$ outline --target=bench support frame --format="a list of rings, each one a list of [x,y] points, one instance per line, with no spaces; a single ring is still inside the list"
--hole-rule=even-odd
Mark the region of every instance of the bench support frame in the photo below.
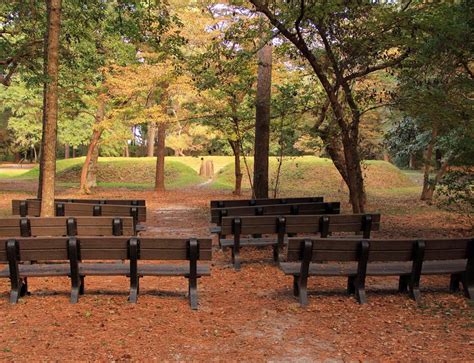
[[[139,285],[138,264],[138,260],[140,257],[140,240],[137,238],[131,238],[128,242],[128,257],[130,261],[130,287],[129,302],[136,303],[138,298],[139,290]]]

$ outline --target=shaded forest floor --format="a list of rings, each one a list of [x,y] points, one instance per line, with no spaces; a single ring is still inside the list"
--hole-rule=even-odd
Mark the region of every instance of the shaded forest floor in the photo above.
[[[397,293],[397,278],[369,278],[367,282],[368,304],[362,306],[345,294],[345,278],[311,278],[309,284],[310,295],[308,307],[302,309],[292,295],[292,281],[271,262],[271,251],[243,249],[242,254],[243,266],[239,273],[230,268],[230,254],[215,250],[212,266],[212,276],[200,279],[198,289],[200,306],[198,311],[191,311],[186,298],[187,282],[184,278],[146,278],[142,280],[138,304],[127,303],[128,285],[127,277],[86,277],[86,293],[76,305],[69,304],[70,284],[68,278],[36,278],[29,281],[31,294],[14,307],[8,303],[9,280],[0,279],[0,360],[152,360],[194,360],[309,361],[326,359],[347,360],[471,360],[474,355],[474,307],[460,293],[452,294],[448,292],[449,277],[422,277],[423,306],[419,307],[405,295]],[[209,236],[209,199],[230,198],[229,192],[194,187],[160,194],[120,189],[115,190],[99,188],[94,197],[147,199],[148,210],[146,234],[165,236]],[[458,215],[442,211],[419,202],[414,194],[392,193],[377,193],[370,196],[368,211],[382,212],[382,230],[373,237],[429,237],[466,236],[472,234],[470,221]],[[0,181],[0,215],[10,215],[11,199],[30,197],[35,185]],[[350,211],[343,194],[328,196],[328,201],[341,199],[345,213]],[[63,197],[78,197],[76,190],[63,188],[58,192]]]

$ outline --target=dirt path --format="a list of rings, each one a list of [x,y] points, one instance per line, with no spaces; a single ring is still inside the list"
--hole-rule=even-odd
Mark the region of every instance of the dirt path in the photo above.
[[[292,279],[284,276],[272,262],[270,250],[242,251],[243,269],[237,273],[229,266],[229,254],[215,250],[212,266],[212,276],[199,279],[200,310],[191,312],[186,300],[187,282],[182,278],[146,278],[142,280],[138,304],[127,304],[127,277],[86,277],[86,293],[75,306],[68,303],[70,281],[66,278],[38,278],[29,280],[32,295],[22,299],[18,305],[12,307],[7,300],[9,284],[6,279],[0,279],[0,360],[95,360],[118,360],[279,361],[348,360],[470,360],[474,355],[474,323],[473,310],[461,294],[449,294],[447,277],[423,278],[423,305],[420,309],[407,296],[396,293],[397,278],[368,279],[368,304],[360,307],[352,297],[345,296],[345,280],[337,278],[310,279],[310,305],[301,309],[291,294]],[[98,196],[112,198],[146,198],[149,209],[146,234],[165,236],[208,236],[208,203],[211,198],[230,198],[228,194],[202,188],[156,194],[152,192],[98,190]],[[390,236],[400,235],[402,224],[406,235],[465,235],[470,233],[467,226],[455,218],[449,219],[441,212],[435,214],[422,211],[415,218],[387,212],[383,220],[384,230],[379,235]],[[1,192],[0,205],[3,212],[9,210],[10,199],[28,196],[22,192]],[[63,190],[61,196],[77,196],[74,190]]]

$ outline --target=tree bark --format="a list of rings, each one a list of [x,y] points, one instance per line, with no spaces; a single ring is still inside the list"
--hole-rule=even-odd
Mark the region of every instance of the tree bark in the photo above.
[[[241,168],[241,160],[240,162],[241,151],[240,144],[238,140],[236,141],[228,140],[231,147],[233,151],[234,157],[234,166],[235,184],[233,194],[236,195],[240,196],[242,191],[242,184],[243,174]]]
[[[55,188],[56,156],[57,131],[58,109],[58,85],[59,63],[59,45],[61,6],[61,0],[47,0],[48,27],[47,46],[46,72],[45,77],[47,77],[44,88],[43,134],[42,145],[42,168],[43,166],[41,181],[41,217],[55,216],[55,210],[54,206]]]
[[[98,149],[99,141],[103,131],[102,127],[99,126],[105,116],[105,105],[106,103],[104,95],[100,95],[99,98],[98,108],[95,117],[95,128],[93,132],[84,163],[81,174],[80,186],[80,190],[82,193],[89,194],[90,190],[88,180],[89,171],[95,154],[98,159]]]
[[[70,157],[70,145],[66,144],[64,145],[65,149],[64,148],[65,152],[65,159],[69,159]]]
[[[415,170],[416,168],[416,155],[412,153],[411,155],[410,153],[409,160],[409,169]]]
[[[97,186],[97,176],[98,168],[99,148],[99,144],[97,143],[94,148],[92,152],[92,156],[91,157],[86,180],[87,190],[89,190]]]
[[[155,181],[155,191],[160,192],[165,191],[165,156],[166,146],[165,142],[166,136],[166,130],[167,126],[165,122],[160,122],[157,126],[156,154],[157,154],[156,170]]]
[[[94,154],[98,153],[98,144],[103,130],[94,130],[88,149],[85,161],[82,168],[80,184],[80,191],[85,194],[89,194],[90,192],[89,183],[88,183],[90,171],[91,166]]]
[[[149,157],[153,157],[154,155],[155,150],[156,130],[156,123],[154,122],[150,122],[148,127],[147,140],[147,156]]]
[[[422,200],[431,200],[432,194],[433,194],[430,190],[430,175],[432,167],[432,162],[434,147],[436,142],[437,134],[437,130],[433,128],[430,141],[427,146],[424,157],[424,168],[423,183],[423,187],[422,192],[420,198]],[[433,190],[434,192],[434,187]]]
[[[270,129],[271,84],[272,66],[272,48],[271,44],[267,44],[257,52],[258,59],[258,74],[257,83],[256,106],[255,141],[254,152],[254,192],[256,198],[268,198],[269,186],[269,151]]]

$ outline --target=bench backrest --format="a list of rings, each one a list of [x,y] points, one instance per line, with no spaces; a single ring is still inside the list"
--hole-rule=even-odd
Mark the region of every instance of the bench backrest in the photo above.
[[[301,261],[303,258],[305,245],[311,243],[311,262],[334,261],[358,261],[360,257],[360,253],[363,243],[368,246],[368,257],[367,262],[412,261],[418,256],[422,261],[439,260],[458,260],[474,258],[474,238],[444,239],[425,239],[427,240],[403,239],[386,240],[376,239],[365,240],[357,239],[345,239],[327,238],[323,239],[301,238],[289,238],[287,261]]]
[[[288,233],[292,234],[296,233],[319,234],[324,237],[333,232],[363,232],[366,239],[370,236],[370,231],[379,231],[381,218],[380,214],[360,214],[340,215],[291,215],[269,216],[253,216],[231,217],[222,217],[221,232],[224,235],[234,234],[236,231],[236,224],[240,226],[240,234],[265,234]]]
[[[129,216],[133,217],[136,223],[146,221],[146,207],[144,206],[96,204],[55,202],[55,216],[108,216],[115,217],[124,216]],[[28,216],[40,216],[41,202],[38,200],[12,200],[12,215],[19,215],[23,217]]]
[[[314,203],[297,203],[278,205],[266,205],[251,207],[241,207],[223,208],[211,209],[211,222],[221,225],[221,218],[235,216],[253,216],[276,215],[301,215],[314,214],[312,215],[321,214],[340,214],[340,202],[316,202]]]
[[[77,237],[51,237],[47,238],[41,237],[30,237],[0,238],[0,263],[8,262],[8,244],[16,249],[15,255],[17,261],[46,260],[44,261],[69,260],[68,250],[73,243],[78,249],[78,256],[83,260],[106,260],[129,259],[131,241],[135,241],[138,246],[138,259],[145,260],[189,260],[190,241],[196,241],[198,245],[198,260],[212,260],[212,240],[208,238],[196,239],[141,237],[127,236],[115,237]]]
[[[234,207],[249,206],[266,205],[281,204],[304,203],[323,202],[325,198],[321,197],[294,197],[290,198],[251,199],[227,200],[214,200],[210,201],[210,209],[219,208],[225,208]]]
[[[7,217],[0,219],[0,237],[18,237],[55,236],[77,236],[81,235],[90,236],[135,235],[133,217]]]
[[[91,204],[100,204],[121,205],[144,206],[146,206],[146,201],[138,199],[134,200],[135,199],[73,199],[67,198],[69,199],[63,198],[65,199],[56,198],[54,202],[76,203]],[[33,198],[29,198],[26,200],[33,200],[38,201],[41,199]]]

